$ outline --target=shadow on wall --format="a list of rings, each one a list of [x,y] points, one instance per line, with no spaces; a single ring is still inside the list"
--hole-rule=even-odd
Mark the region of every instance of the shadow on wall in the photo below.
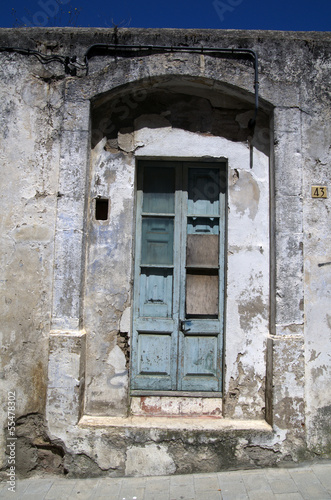
[[[92,149],[105,137],[107,138],[105,149],[113,153],[119,152],[122,148],[119,144],[119,134],[128,134],[145,127],[152,129],[166,127],[176,128],[203,135],[218,136],[237,142],[249,142],[265,154],[269,155],[270,141],[269,120],[268,116],[263,110],[259,111],[256,128],[252,130],[248,125],[254,113],[253,104],[236,97],[219,92],[207,90],[200,86],[190,87],[189,83],[185,84],[180,80],[166,87],[171,89],[150,88],[145,85],[137,86],[127,86],[123,92],[114,96],[110,92],[107,101],[103,95],[101,102],[95,102],[92,112]]]

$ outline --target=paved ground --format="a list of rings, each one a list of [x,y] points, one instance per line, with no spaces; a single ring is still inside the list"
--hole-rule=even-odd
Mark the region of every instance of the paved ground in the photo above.
[[[311,499],[318,500],[331,499],[331,461],[323,462],[292,468],[251,470],[172,476],[133,478],[67,479],[56,476],[20,480],[16,482],[16,493],[8,491],[6,483],[0,483],[0,499],[49,500],[60,500],[71,499],[88,500],[219,500],[267,500],[271,499],[280,500],[292,500]]]

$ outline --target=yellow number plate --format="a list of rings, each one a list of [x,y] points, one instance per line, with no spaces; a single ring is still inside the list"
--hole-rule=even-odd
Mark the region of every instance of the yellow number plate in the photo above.
[[[325,186],[312,186],[311,191],[313,199],[314,198],[327,198],[327,187]]]

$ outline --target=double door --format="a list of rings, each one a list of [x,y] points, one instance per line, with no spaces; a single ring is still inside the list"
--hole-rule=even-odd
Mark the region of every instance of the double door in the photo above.
[[[226,176],[225,163],[162,161],[141,161],[138,165],[137,206],[135,257],[133,329],[131,352],[131,390],[135,393],[165,393],[169,391],[198,392],[220,392],[222,385],[222,360],[224,305],[224,264]]]

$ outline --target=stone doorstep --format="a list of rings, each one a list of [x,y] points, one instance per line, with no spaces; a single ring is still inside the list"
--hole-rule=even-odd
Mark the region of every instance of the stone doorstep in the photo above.
[[[190,417],[199,417],[206,416],[222,418],[222,398],[187,397],[183,396],[178,397],[162,396],[133,396],[131,399],[131,403],[130,414],[133,416],[148,416]]]
[[[128,428],[143,428],[166,429],[181,430],[214,431],[252,431],[272,433],[273,431],[272,426],[263,420],[236,420],[206,416],[192,417],[182,417],[175,416],[171,417],[157,416],[141,416],[119,417],[91,416],[85,415],[79,421],[78,426],[84,428],[96,427],[97,428],[117,427]]]

